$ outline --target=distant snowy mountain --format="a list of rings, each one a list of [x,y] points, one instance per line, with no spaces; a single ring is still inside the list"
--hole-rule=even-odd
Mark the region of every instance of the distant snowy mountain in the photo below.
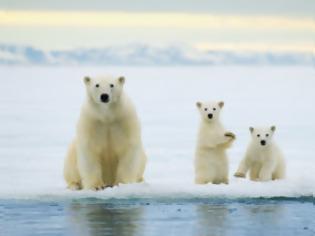
[[[58,50],[46,51],[32,47],[26,46],[20,46],[0,44],[0,64],[11,65],[220,65],[224,64],[247,65],[315,65],[315,55],[311,53],[287,52],[249,52],[227,51],[201,51],[194,48],[181,46],[155,47],[144,45],[133,45],[102,48],[63,50]]]

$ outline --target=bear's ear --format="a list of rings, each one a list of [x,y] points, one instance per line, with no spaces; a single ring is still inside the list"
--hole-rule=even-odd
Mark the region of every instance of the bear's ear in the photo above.
[[[201,102],[196,102],[196,106],[199,108],[201,108],[202,104]]]
[[[124,76],[120,76],[118,79],[118,81],[120,84],[124,84],[125,82],[125,77]]]
[[[221,109],[224,105],[224,102],[222,101],[221,100],[218,104]]]
[[[270,130],[271,128],[271,131],[275,132],[274,131],[276,130],[276,126],[271,126]]]
[[[92,79],[88,76],[85,76],[84,78],[84,82],[85,84],[89,84],[91,80]]]
[[[253,133],[254,132],[254,128],[253,127],[249,127],[250,132]]]

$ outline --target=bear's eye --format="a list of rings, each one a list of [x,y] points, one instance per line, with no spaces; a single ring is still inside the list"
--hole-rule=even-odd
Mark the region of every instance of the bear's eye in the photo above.
[[[112,84],[110,84],[110,87],[113,88],[115,86]]]
[[[97,84],[94,86],[98,88],[99,86],[99,84]]]
[[[209,109],[206,108],[203,110],[207,111]]]
[[[266,134],[266,137],[270,136],[268,135],[270,134]]]
[[[216,108],[213,108],[213,111],[216,111]]]
[[[260,137],[260,134],[257,134],[257,137]]]

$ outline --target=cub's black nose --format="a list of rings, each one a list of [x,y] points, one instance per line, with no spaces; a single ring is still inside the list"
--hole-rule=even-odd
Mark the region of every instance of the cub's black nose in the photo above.
[[[100,98],[102,102],[106,103],[109,102],[109,95],[107,94],[101,94]]]
[[[265,146],[263,145],[266,145],[266,141],[265,140],[261,140],[260,144],[261,142],[261,145]]]
[[[213,114],[209,113],[211,114],[208,114],[208,118],[211,119],[213,118]]]

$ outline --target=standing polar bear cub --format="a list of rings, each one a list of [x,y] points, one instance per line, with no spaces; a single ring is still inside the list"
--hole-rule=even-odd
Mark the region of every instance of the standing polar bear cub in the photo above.
[[[239,177],[245,178],[248,170],[250,173],[250,179],[256,181],[266,181],[278,179],[283,179],[285,176],[285,164],[284,159],[280,150],[273,140],[273,136],[276,129],[273,125],[272,127],[262,128],[256,128],[250,127],[252,139],[248,147],[244,158],[241,162],[237,171],[234,176]]]
[[[199,129],[195,157],[195,183],[200,184],[205,184],[209,183],[218,184],[223,183],[228,184],[228,161],[226,153],[226,149],[229,148],[235,139],[235,134],[226,131],[220,121],[220,112],[224,105],[224,102],[209,102],[205,103],[197,102],[197,106],[201,115],[201,123]]]
[[[133,183],[143,181],[143,177],[146,161],[146,156],[142,145],[140,125],[134,106],[123,90],[123,86],[125,82],[125,77],[114,78],[109,76],[95,78],[85,77],[84,79],[87,95],[86,101],[82,107],[80,117],[77,125],[76,136],[70,147],[65,161],[64,172],[64,177],[70,189],[90,189],[97,190],[102,189],[107,186],[112,186],[121,183]]]

